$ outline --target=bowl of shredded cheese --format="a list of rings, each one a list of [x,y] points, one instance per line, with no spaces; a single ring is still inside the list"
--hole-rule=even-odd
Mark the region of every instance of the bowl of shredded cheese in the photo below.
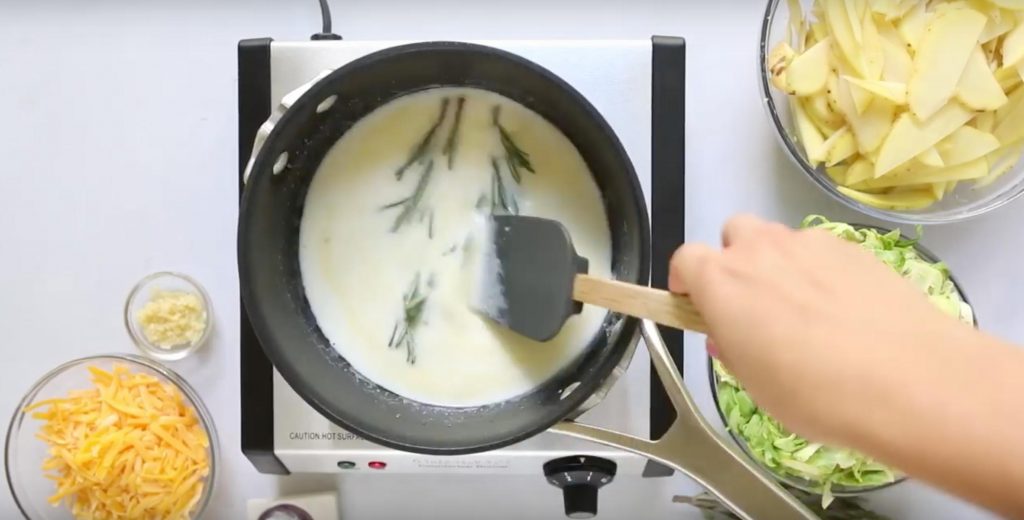
[[[147,276],[135,285],[126,301],[124,315],[125,325],[134,343],[145,354],[158,360],[171,361],[182,359],[202,346],[209,336],[212,326],[212,311],[209,297],[199,283],[187,275],[173,272],[158,272]]]
[[[209,501],[215,479],[217,437],[212,418],[195,391],[177,374],[153,361],[134,355],[104,355],[75,360],[59,366],[42,377],[21,400],[9,427],[5,445],[5,469],[9,488],[23,516],[34,520],[67,519],[170,519],[183,520],[200,518]]]

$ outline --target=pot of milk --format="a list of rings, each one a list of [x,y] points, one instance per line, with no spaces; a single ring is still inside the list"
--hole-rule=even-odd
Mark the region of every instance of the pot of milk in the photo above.
[[[454,42],[430,42],[393,47],[369,55],[326,74],[284,100],[284,107],[263,128],[245,181],[238,232],[238,256],[241,292],[253,326],[269,359],[298,394],[323,416],[375,443],[401,450],[438,455],[466,454],[502,448],[549,429],[642,453],[693,476],[742,510],[776,513],[791,506],[772,484],[717,437],[692,405],[673,366],[652,349],[652,356],[682,418],[660,444],[637,445],[567,421],[606,387],[621,363],[628,362],[641,332],[667,357],[655,327],[589,306],[571,318],[555,339],[539,344],[502,328],[473,310],[473,268],[487,239],[485,222],[491,214],[524,214],[556,219],[568,228],[579,254],[589,259],[591,274],[637,283],[648,283],[650,238],[646,204],[630,159],[607,122],[580,93],[549,71],[521,57],[490,47]],[[686,430],[687,443],[702,447],[705,472],[665,451],[675,430]]]
[[[260,342],[281,374],[316,410],[348,430],[391,448],[435,454],[456,454],[496,449],[541,432],[574,412],[607,380],[638,340],[638,322],[592,308],[583,309],[552,342],[534,343],[490,322],[469,306],[473,282],[467,274],[482,245],[480,222],[493,213],[536,215],[559,220],[570,229],[581,255],[589,258],[591,272],[635,283],[648,281],[649,239],[647,208],[630,160],[609,125],[581,95],[554,74],[522,58],[487,46],[440,42],[395,47],[375,53],[316,79],[273,123],[248,174],[242,202],[238,247],[242,294]]]

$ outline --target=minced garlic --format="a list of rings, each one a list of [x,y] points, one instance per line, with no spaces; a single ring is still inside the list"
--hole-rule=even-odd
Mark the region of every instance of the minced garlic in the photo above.
[[[207,324],[207,313],[200,298],[193,293],[176,291],[155,291],[149,300],[135,316],[147,340],[152,344],[161,348],[168,349],[178,346],[195,344],[202,336]]]

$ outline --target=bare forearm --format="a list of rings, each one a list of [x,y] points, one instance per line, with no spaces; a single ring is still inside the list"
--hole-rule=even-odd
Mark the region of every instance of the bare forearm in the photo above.
[[[952,327],[933,332],[904,347],[866,381],[871,387],[853,408],[861,419],[849,422],[863,427],[851,427],[845,443],[903,470],[910,475],[1014,518],[1024,518],[1024,378],[1024,351],[965,327]]]
[[[986,336],[941,312],[916,284],[909,283],[861,246],[847,243],[820,230],[796,232],[749,216],[733,217],[724,228],[722,250],[692,243],[682,246],[672,259],[671,290],[689,294],[708,324],[718,358],[740,380],[758,405],[798,434],[830,444],[857,449],[910,474],[1003,514],[1024,519],[1024,358],[1024,351]]]

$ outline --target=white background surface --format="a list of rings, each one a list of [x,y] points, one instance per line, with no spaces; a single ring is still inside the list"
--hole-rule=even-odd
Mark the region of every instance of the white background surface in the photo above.
[[[124,297],[135,280],[154,270],[173,269],[193,274],[205,284],[215,302],[216,332],[203,354],[173,366],[201,392],[219,424],[223,473],[208,518],[242,518],[246,498],[338,488],[345,519],[416,518],[426,513],[447,518],[560,518],[560,496],[539,478],[463,478],[448,480],[393,476],[343,481],[319,477],[278,478],[257,474],[239,451],[238,414],[237,281],[234,258],[236,206],[236,42],[245,37],[271,36],[279,40],[303,39],[317,30],[319,17],[314,0],[44,1],[0,0],[0,94],[3,100],[0,151],[0,336],[5,362],[0,382],[0,414],[11,414],[19,397],[41,374],[64,360],[96,353],[133,351],[120,319]],[[630,38],[660,34],[683,35],[688,41],[687,232],[689,239],[715,241],[722,221],[736,211],[752,211],[795,224],[808,211],[864,221],[841,209],[795,172],[774,141],[756,89],[755,54],[762,1],[719,2],[636,0],[627,3],[597,0],[488,2],[334,0],[336,30],[350,39]],[[1019,256],[1023,249],[1024,202],[968,223],[927,230],[927,245],[947,260],[971,296],[985,329],[1024,343],[1024,324],[1019,319]],[[602,491],[601,518],[691,518],[683,506],[669,504],[671,494],[690,487],[678,477],[653,481],[620,481]],[[905,499],[902,491],[883,493],[876,502],[896,518],[966,518],[969,510],[950,502]],[[0,517],[10,517],[13,505],[7,491],[0,491]],[[687,376],[701,377],[700,367],[690,362]]]

